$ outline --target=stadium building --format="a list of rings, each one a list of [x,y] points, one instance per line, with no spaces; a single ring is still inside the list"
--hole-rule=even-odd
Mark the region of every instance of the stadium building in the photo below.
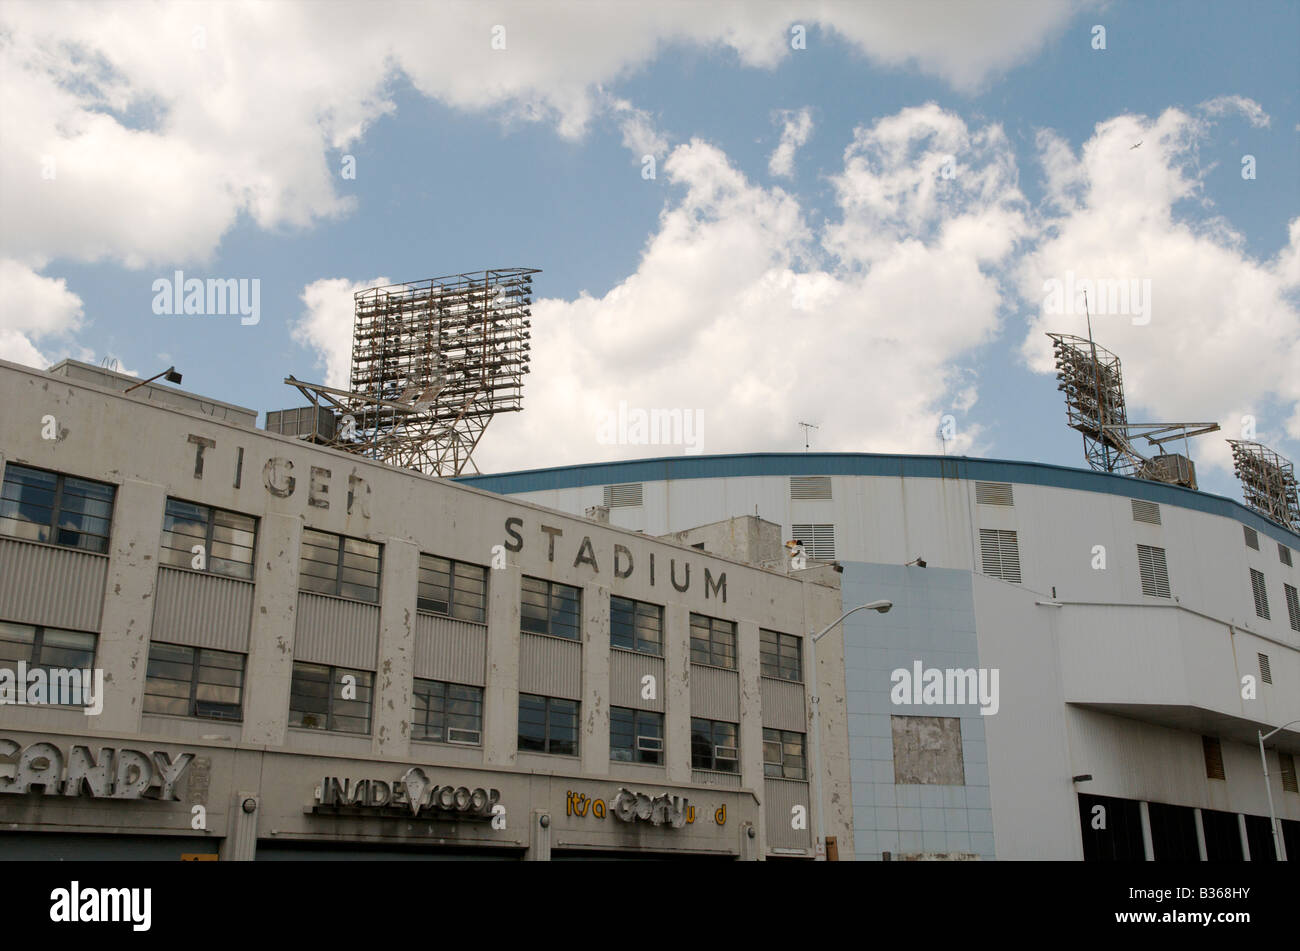
[[[935,456],[805,453],[692,456],[564,467],[462,478],[461,483],[568,512],[602,514],[618,527],[656,536],[749,514],[780,524],[784,538],[802,543],[795,557],[841,566],[843,609],[882,597],[896,604],[887,616],[864,611],[846,620],[844,653],[855,847],[857,859],[949,856],[1010,859],[1269,860],[1275,855],[1258,735],[1284,727],[1267,741],[1267,770],[1284,854],[1300,858],[1300,802],[1295,765],[1300,754],[1300,536],[1234,501],[1182,487],[1118,475],[1032,463]]]
[[[745,518],[664,540],[256,428],[256,412],[67,360],[46,372],[0,362],[0,802],[0,845],[6,858],[510,858],[655,857],[760,859],[814,856],[814,834],[824,826],[828,853],[854,855],[842,628],[832,628],[819,655],[823,813],[812,781],[810,651],[805,634],[828,627],[841,612],[840,574],[831,567],[789,568],[777,526]],[[1277,677],[1296,677],[1279,657]]]

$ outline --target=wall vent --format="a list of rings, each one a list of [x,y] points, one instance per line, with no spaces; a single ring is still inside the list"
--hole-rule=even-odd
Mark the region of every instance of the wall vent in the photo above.
[[[1292,754],[1279,752],[1280,771],[1283,790],[1287,792],[1300,792],[1300,785],[1298,785],[1295,758]]]
[[[791,476],[789,480],[789,499],[794,500],[832,500],[832,491],[831,478],[827,476]]]
[[[1139,545],[1137,547],[1141,586],[1144,595],[1166,598],[1171,596],[1168,576],[1165,550],[1159,547]]]
[[[802,544],[807,557],[815,561],[831,562],[836,559],[834,529],[833,524],[793,524],[791,530],[792,538]]]
[[[1278,542],[1279,561],[1289,567],[1293,567],[1292,553],[1290,548]]]
[[[984,574],[1013,583],[1021,583],[1022,579],[1021,574],[1017,535],[1015,531],[980,529],[980,544],[982,568]]]
[[[1260,550],[1258,535],[1255,529],[1243,525],[1243,529],[1246,545],[1255,550]]]
[[[1291,629],[1300,632],[1300,597],[1295,586],[1284,584],[1284,590]]]
[[[1203,747],[1207,779],[1226,780],[1220,740],[1215,737],[1203,736]]]
[[[1250,573],[1256,613],[1260,617],[1264,619],[1270,619],[1270,615],[1267,600],[1264,574],[1254,569],[1250,569]]]
[[[1261,679],[1263,683],[1272,684],[1271,668],[1268,656],[1262,653],[1257,653]]]
[[[977,504],[1012,506],[1014,505],[1012,484],[1008,483],[984,482],[976,481],[976,500]]]
[[[611,507],[634,507],[643,505],[643,485],[639,482],[630,484],[610,485],[604,486],[604,505]]]
[[[1162,525],[1160,509],[1158,504],[1147,501],[1131,499],[1132,514],[1135,521],[1156,525]]]

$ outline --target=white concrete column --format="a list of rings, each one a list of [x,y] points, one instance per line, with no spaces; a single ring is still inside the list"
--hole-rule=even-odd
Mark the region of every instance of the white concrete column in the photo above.
[[[117,488],[112,520],[107,583],[95,664],[104,670],[104,708],[95,727],[106,732],[138,733],[140,726],[141,706],[147,666],[166,493],[162,485],[128,479]]]
[[[521,571],[517,567],[508,566],[489,570],[487,617],[488,622],[484,702],[484,762],[490,765],[511,765],[516,761],[518,730],[518,693]]]
[[[1201,809],[1198,807],[1194,809],[1194,816],[1197,840],[1199,860],[1204,862],[1208,860],[1208,856]]]
[[[1243,857],[1244,861],[1252,861],[1245,814],[1237,814],[1240,838],[1242,847]]]
[[[380,758],[403,758],[409,755],[414,655],[414,633],[418,588],[419,551],[415,543],[405,540],[390,540],[384,544],[381,585],[381,614],[377,656],[383,659],[383,665],[376,671],[372,741],[373,752]]]
[[[1152,833],[1151,829],[1148,804],[1145,800],[1139,803],[1140,818],[1143,840],[1145,861],[1155,861]],[[1199,831],[1199,814],[1198,812],[1198,829]]]
[[[300,566],[301,518],[272,512],[259,520],[254,577],[255,585],[253,612],[245,679],[243,741],[249,745],[283,746],[287,724],[290,698]]]
[[[765,800],[762,737],[762,716],[760,694],[759,626],[755,621],[739,621],[737,625],[737,663],[739,679],[739,699],[740,721],[739,725],[740,763],[743,785],[754,790],[760,803]],[[766,824],[761,818],[755,824],[757,834],[756,847],[758,855],[766,855]]]
[[[690,667],[690,643],[689,610],[686,606],[668,605],[664,612],[664,625],[665,682],[663,686],[665,714],[665,752],[667,779],[669,783],[689,783],[691,779],[691,736],[690,731],[691,701],[689,677]]]
[[[609,588],[594,582],[583,587],[582,701],[579,749],[583,775],[607,775],[609,770],[610,714],[609,710],[610,646]]]
[[[261,799],[257,792],[234,792],[231,797],[229,809],[228,831],[219,848],[218,852],[220,861],[253,861],[256,854],[258,818],[261,811]],[[251,811],[245,811],[244,803],[251,803]]]

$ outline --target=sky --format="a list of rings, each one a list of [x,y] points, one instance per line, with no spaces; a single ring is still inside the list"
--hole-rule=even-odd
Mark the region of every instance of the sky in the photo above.
[[[1079,291],[1091,280],[1095,339],[1122,358],[1130,421],[1218,421],[1223,430],[1192,442],[1202,489],[1239,499],[1226,438],[1252,438],[1300,462],[1300,5],[1287,2],[988,2],[476,3],[32,3],[0,1],[0,358],[42,367],[68,356],[147,377],[175,364],[187,390],[264,411],[301,404],[286,375],[341,387],[347,384],[355,290],[495,267],[535,267],[530,368],[521,411],[494,419],[474,458],[482,472],[678,454],[803,450],[807,421],[812,450],[958,454],[1085,466],[1080,435],[1067,428],[1046,332],[1086,333]],[[258,282],[256,316],[160,313],[155,283],[183,277]],[[648,446],[607,426],[620,409],[690,413],[694,430]],[[1132,292],[1107,306],[1105,287]]]

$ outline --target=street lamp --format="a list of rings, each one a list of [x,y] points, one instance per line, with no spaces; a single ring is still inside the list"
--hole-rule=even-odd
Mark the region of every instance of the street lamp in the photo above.
[[[1274,803],[1271,791],[1267,762],[1264,746],[1264,741],[1287,727],[1300,722],[1300,720],[1293,720],[1265,734],[1261,730],[1257,732],[1270,815],[1270,825],[1273,837],[1275,856],[1278,861],[1282,861],[1282,851],[1279,840],[1278,826],[1274,808]]]
[[[858,606],[843,614],[819,633],[811,637],[811,650],[813,693],[811,700],[813,708],[813,739],[815,750],[815,796],[817,816],[817,836],[816,847],[824,852],[824,827],[822,781],[822,767],[820,725],[820,700],[819,693],[820,681],[817,663],[817,642],[848,617],[858,611],[870,609],[886,614],[894,605],[888,600],[877,600]]]
[[[165,376],[167,381],[171,383],[178,384],[182,382],[182,374],[176,371],[174,366],[173,366],[145,380],[139,382],[126,389],[123,393],[128,393],[141,386],[143,386]]]

